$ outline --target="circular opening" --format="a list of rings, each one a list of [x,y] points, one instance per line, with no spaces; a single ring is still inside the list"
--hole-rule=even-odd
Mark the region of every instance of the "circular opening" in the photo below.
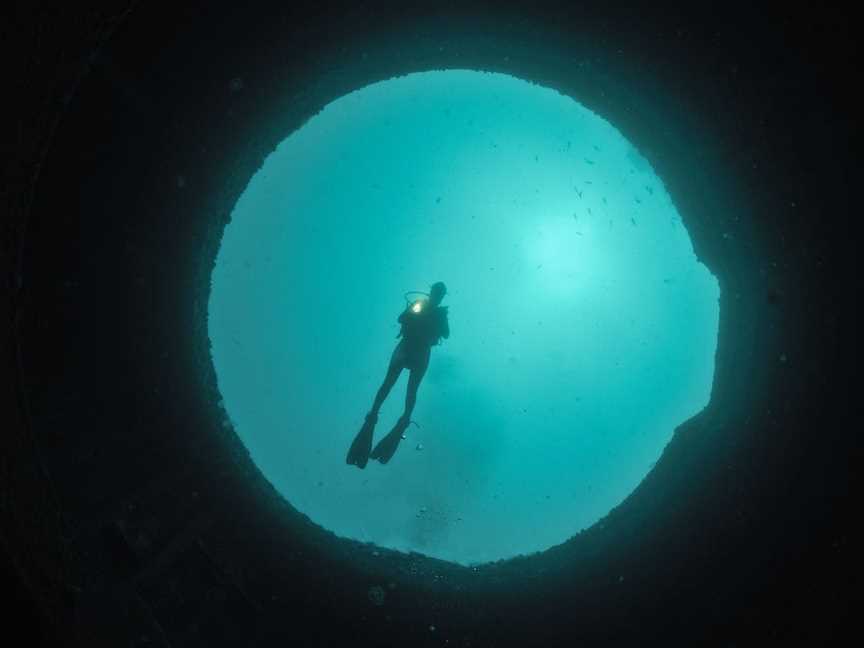
[[[507,75],[462,69],[411,74],[368,86],[329,104],[272,152],[243,193],[226,228],[213,274],[208,318],[213,360],[226,414],[262,472],[294,507],[337,535],[470,565],[545,550],[593,524],[632,492],[659,457],[677,426],[704,408],[710,399],[719,319],[719,283],[698,260],[670,196],[643,156],[609,123],[568,96]],[[371,460],[362,471],[346,463],[346,453],[372,405],[394,354],[407,290],[427,292],[436,281],[446,282],[450,335],[433,348],[404,437],[387,465]],[[406,407],[407,368],[380,408],[374,443],[387,436]]]

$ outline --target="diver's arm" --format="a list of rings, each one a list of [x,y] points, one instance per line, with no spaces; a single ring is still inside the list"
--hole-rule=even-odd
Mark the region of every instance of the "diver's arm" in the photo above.
[[[396,321],[400,324],[400,331],[396,338],[402,337],[405,329],[406,316],[408,312],[407,308],[405,311],[401,312]]]

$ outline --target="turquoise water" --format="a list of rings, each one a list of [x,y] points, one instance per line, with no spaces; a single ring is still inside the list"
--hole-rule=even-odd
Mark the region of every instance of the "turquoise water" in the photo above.
[[[544,550],[593,524],[632,492],[662,453],[676,427],[706,406],[711,394],[719,315],[719,283],[698,260],[670,196],[643,156],[606,120],[556,91],[501,74],[451,70],[407,75],[366,87],[330,103],[269,155],[236,204],[213,271],[209,318],[213,360],[226,414],[262,472],[294,507],[337,535],[469,565]],[[434,348],[407,434],[389,465],[370,462],[364,471],[345,464],[345,454],[385,376],[407,290],[427,291],[435,280],[447,283],[451,337]],[[406,370],[382,408],[375,441],[393,426],[404,406]]]

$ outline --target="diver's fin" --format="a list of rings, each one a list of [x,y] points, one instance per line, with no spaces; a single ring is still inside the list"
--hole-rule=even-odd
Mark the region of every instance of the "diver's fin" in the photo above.
[[[366,417],[365,421],[361,429],[355,438],[348,452],[346,459],[346,463],[350,465],[355,465],[362,469],[366,466],[372,446],[374,428],[378,418],[376,414],[370,412]]]
[[[378,460],[380,463],[385,464],[392,458],[398,446],[404,432],[407,428],[410,422],[410,417],[402,415],[388,435],[381,439],[372,452],[370,458]]]

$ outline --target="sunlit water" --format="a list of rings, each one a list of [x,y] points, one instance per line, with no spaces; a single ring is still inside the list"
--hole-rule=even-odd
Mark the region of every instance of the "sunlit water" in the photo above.
[[[295,508],[338,535],[467,564],[544,550],[591,525],[630,494],[659,457],[676,427],[705,407],[711,395],[719,311],[718,282],[694,256],[690,239],[660,178],[611,123],[560,93],[506,75],[454,70],[409,75],[369,86],[332,102],[269,155],[238,201],[216,262],[208,314],[213,359],[226,412],[261,471]],[[439,279],[448,285],[451,337],[434,349],[407,435],[389,465],[370,462],[365,471],[345,464],[345,455],[384,376],[393,349],[405,290],[423,290]],[[403,409],[407,370],[382,408],[375,440],[387,433]]]

